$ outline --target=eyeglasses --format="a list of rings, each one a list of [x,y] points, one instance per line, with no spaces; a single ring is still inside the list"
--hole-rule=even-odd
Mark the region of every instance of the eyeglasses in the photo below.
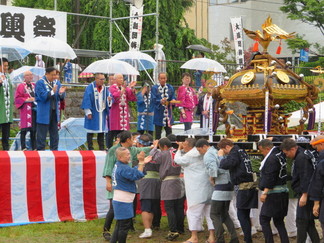
[[[102,78],[97,80],[104,81],[107,79],[103,78]]]

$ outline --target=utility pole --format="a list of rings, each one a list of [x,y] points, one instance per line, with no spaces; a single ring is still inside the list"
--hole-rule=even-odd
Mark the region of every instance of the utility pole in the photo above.
[[[80,29],[80,18],[77,14],[75,17],[75,36],[79,35]],[[80,13],[80,0],[75,0],[75,11],[76,13]],[[79,49],[79,38],[77,38],[75,43],[74,48]]]

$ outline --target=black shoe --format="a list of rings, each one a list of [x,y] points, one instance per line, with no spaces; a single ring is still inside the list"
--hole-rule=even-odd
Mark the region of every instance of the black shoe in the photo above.
[[[183,230],[178,230],[178,233],[181,235],[185,234],[185,231]]]
[[[179,233],[177,232],[169,232],[166,238],[168,241],[172,241],[179,237]]]
[[[151,230],[158,231],[160,230],[160,226],[152,226],[151,228],[153,229]]]
[[[105,231],[104,233],[103,231],[103,236],[106,241],[110,241],[111,239],[111,233],[109,231]]]
[[[133,225],[132,225],[129,230],[129,231],[134,232],[136,231]]]

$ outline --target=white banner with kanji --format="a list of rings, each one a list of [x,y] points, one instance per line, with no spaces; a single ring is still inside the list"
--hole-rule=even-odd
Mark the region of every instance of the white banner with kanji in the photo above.
[[[61,40],[65,42],[67,41],[67,14],[64,12],[46,10],[26,8],[16,7],[7,6],[1,5],[0,10],[0,37],[8,38],[13,37],[20,41],[25,42],[36,37],[41,36],[54,37]]]
[[[106,181],[102,176],[106,153],[101,151],[0,151],[0,227],[23,224],[34,222],[56,222],[70,220],[87,220],[105,217],[108,210],[109,201],[106,198]]]
[[[233,34],[235,47],[236,57],[236,63],[242,67],[243,67],[244,63],[244,56],[243,37],[243,33],[242,18],[240,17],[234,17],[236,18],[231,18],[231,23]]]
[[[130,31],[129,50],[133,50],[138,51],[140,50],[141,41],[142,29],[143,17],[137,17],[133,18],[130,18]],[[130,17],[138,16],[142,16],[143,14],[143,6],[142,6],[139,8],[133,5],[130,5]]]

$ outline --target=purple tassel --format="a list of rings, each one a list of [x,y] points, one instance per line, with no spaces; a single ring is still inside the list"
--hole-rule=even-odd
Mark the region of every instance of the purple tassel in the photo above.
[[[213,132],[215,133],[217,130],[219,123],[220,114],[218,112],[214,112],[213,119]]]
[[[307,130],[312,130],[314,129],[316,114],[315,108],[314,107],[312,108],[313,112],[309,112],[309,117],[308,121]]]

